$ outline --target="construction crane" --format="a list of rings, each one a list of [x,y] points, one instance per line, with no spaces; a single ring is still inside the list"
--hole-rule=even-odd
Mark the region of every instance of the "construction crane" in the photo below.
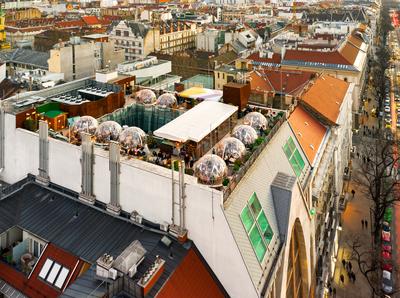
[[[0,50],[7,49],[11,48],[10,47],[10,45],[6,40],[5,23],[5,15],[4,11],[0,6]]]

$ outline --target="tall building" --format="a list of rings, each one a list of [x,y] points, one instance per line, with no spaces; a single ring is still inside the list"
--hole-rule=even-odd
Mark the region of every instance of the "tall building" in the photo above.
[[[50,57],[48,61],[49,69],[50,72],[59,73],[64,73],[64,80],[69,81],[86,77],[94,76],[96,70],[104,68],[115,68],[120,63],[124,61],[123,51],[119,50],[116,50],[113,41],[108,41],[108,35],[94,34],[82,38],[76,37],[72,37],[68,43],[61,43],[55,48],[50,51]]]

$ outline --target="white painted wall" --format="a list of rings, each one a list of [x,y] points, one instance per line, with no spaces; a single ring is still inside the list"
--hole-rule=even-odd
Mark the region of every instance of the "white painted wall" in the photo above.
[[[0,84],[6,77],[6,63],[2,63],[4,64],[0,64]]]

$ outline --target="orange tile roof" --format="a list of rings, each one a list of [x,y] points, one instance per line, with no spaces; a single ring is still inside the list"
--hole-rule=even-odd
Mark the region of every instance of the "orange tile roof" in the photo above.
[[[206,267],[201,260],[199,256],[192,247],[179,266],[167,281],[156,296],[158,298],[177,298],[175,297],[199,298],[208,297],[213,298],[224,297],[224,293],[213,278]]]
[[[253,92],[265,92],[274,91],[274,90],[271,84],[265,79],[261,73],[257,71],[254,71],[250,73],[250,87]]]
[[[356,35],[354,31],[353,34],[349,35],[348,40],[348,41],[354,45],[359,48],[360,47],[362,46],[363,41],[360,37]]]
[[[82,16],[82,20],[88,25],[96,25],[100,24],[99,19],[95,16]]]
[[[327,128],[324,126],[301,106],[297,106],[293,112],[290,116],[288,121],[310,164],[312,165],[315,159],[317,153],[327,131]]]
[[[310,62],[317,62],[331,64],[336,64],[351,65],[351,63],[344,58],[339,52],[335,51],[331,52],[313,51],[290,50],[286,50],[286,52],[284,56],[284,60],[294,60]]]
[[[351,64],[353,65],[354,64],[359,52],[359,50],[356,46],[351,43],[347,41],[346,41],[345,45],[339,50],[340,54]]]
[[[312,86],[301,96],[301,101],[322,116],[332,124],[336,124],[340,112],[340,108],[342,104],[350,84],[346,82],[328,75],[322,75],[316,79]]]

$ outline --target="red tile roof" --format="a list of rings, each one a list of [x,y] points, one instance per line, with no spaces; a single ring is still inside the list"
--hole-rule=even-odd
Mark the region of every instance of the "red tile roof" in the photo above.
[[[82,20],[86,23],[86,25],[92,26],[90,25],[98,25],[100,24],[99,19],[95,16],[82,16]]]
[[[63,287],[64,289],[76,279],[84,263],[83,261],[59,248],[49,243],[36,265],[28,280],[26,276],[12,267],[0,261],[0,278],[5,281],[13,287],[30,297],[37,297],[54,298],[59,296],[62,291],[50,285],[38,277],[39,273],[48,257],[70,270],[69,274],[65,281],[67,281]]]
[[[198,255],[192,247],[179,266],[161,289],[156,298],[174,298],[178,297],[193,298],[201,298],[206,297],[213,298],[224,297],[224,294],[219,287],[217,283],[213,278],[206,267],[203,263]]]
[[[312,86],[301,96],[301,100],[305,105],[309,107],[314,111],[319,114],[332,124],[336,124],[340,112],[340,108],[342,104],[350,84],[346,82],[328,75],[322,75],[316,79]]]
[[[320,146],[322,142],[327,131],[327,128],[324,126],[301,106],[297,106],[290,116],[288,121],[309,162],[312,166]]]
[[[290,94],[295,95],[302,91],[307,82],[315,76],[315,73],[312,72],[300,71],[280,70],[276,69],[265,69],[267,68],[255,71],[250,74],[250,85],[252,90],[282,92],[286,94]]]
[[[56,23],[55,26],[55,27],[60,28],[81,28],[85,26],[85,23],[81,20],[72,20],[68,21],[61,21]]]
[[[329,64],[334,64],[353,65],[343,57],[339,52],[335,51],[331,52],[313,51],[291,50],[290,49],[285,51],[284,60],[294,60],[310,62],[317,62]]]
[[[272,58],[262,57],[260,57],[260,52],[256,52],[247,57],[247,59],[259,62],[262,62],[279,64],[281,63],[281,55],[276,53],[273,53]]]

